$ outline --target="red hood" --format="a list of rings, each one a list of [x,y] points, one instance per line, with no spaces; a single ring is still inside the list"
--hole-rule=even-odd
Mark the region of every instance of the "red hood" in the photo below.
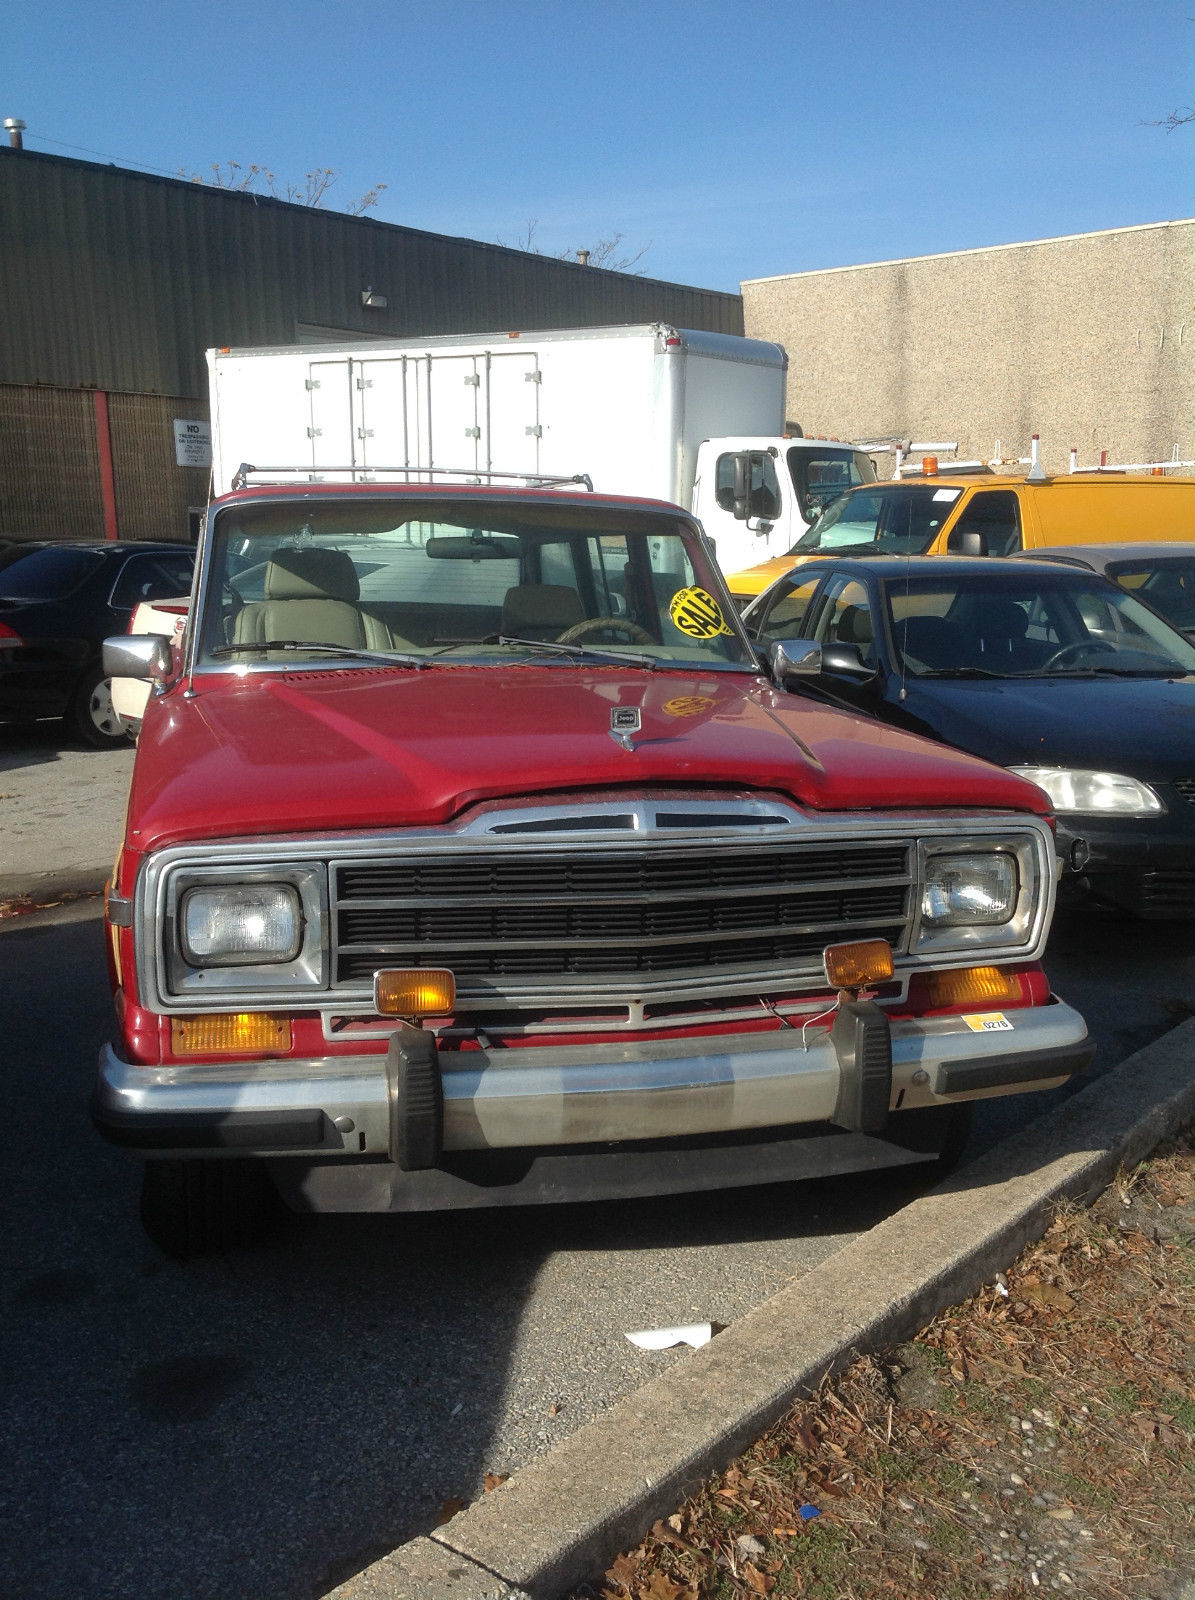
[[[137,852],[196,838],[444,823],[480,800],[558,791],[672,785],[776,790],[815,810],[975,807],[1047,811],[1041,791],[997,767],[914,736],[774,690],[763,680],[746,676],[535,665],[519,668],[352,669],[200,678],[190,701],[176,689],[147,708],[130,795],[128,845]],[[640,707],[643,725],[630,752],[611,738],[611,711],[614,706]]]

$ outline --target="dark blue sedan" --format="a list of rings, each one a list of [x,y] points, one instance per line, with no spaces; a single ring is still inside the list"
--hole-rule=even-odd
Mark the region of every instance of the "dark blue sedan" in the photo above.
[[[1088,571],[1041,562],[935,557],[821,560],[797,568],[759,597],[743,618],[760,646],[782,647],[787,687],[933,738],[1021,772],[1048,792],[1057,815],[1059,850],[1081,886],[1109,903],[1148,917],[1195,917],[1195,646],[1122,588]]]
[[[162,543],[59,544],[33,542],[5,547],[0,564],[0,721],[62,716],[71,730],[92,747],[116,746],[127,739],[126,726],[113,709],[110,688],[102,667],[103,639],[124,632],[138,602],[189,593],[194,559],[192,546]]]

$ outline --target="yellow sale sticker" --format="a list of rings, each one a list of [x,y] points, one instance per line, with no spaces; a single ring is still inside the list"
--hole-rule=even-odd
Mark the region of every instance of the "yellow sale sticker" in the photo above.
[[[670,606],[670,616],[673,623],[680,631],[691,637],[701,639],[710,638],[722,633],[731,634],[732,630],[728,627],[718,602],[702,587],[692,586],[677,591],[673,596]]]
[[[1012,1031],[1014,1025],[1003,1013],[986,1013],[965,1015],[961,1018],[971,1030],[977,1032]]]

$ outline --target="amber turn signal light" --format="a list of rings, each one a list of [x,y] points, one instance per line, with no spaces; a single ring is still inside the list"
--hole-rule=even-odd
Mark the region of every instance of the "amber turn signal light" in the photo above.
[[[177,1056],[187,1056],[253,1052],[285,1052],[290,1050],[292,1042],[291,1018],[263,1013],[238,1013],[234,1014],[211,1014],[172,1018],[171,1029],[172,1051]]]
[[[412,1019],[425,1016],[442,1016],[452,1012],[455,1002],[455,981],[453,973],[448,969],[384,969],[375,973],[374,982],[375,1007],[380,1015]]]
[[[892,948],[885,939],[872,939],[834,945],[825,948],[823,952],[824,969],[830,985],[836,989],[857,989],[866,985],[885,981],[893,976],[894,970]]]
[[[926,1001],[932,1008],[950,1008],[978,1004],[1022,1002],[1022,988],[1019,976],[994,966],[980,966],[949,971],[931,972],[924,975]]]

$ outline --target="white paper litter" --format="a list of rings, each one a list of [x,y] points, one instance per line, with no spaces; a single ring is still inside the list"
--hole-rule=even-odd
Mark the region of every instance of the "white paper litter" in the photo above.
[[[624,1335],[631,1343],[644,1350],[661,1350],[683,1343],[697,1349],[710,1341],[714,1335],[715,1326],[711,1321],[656,1329],[628,1332]]]

